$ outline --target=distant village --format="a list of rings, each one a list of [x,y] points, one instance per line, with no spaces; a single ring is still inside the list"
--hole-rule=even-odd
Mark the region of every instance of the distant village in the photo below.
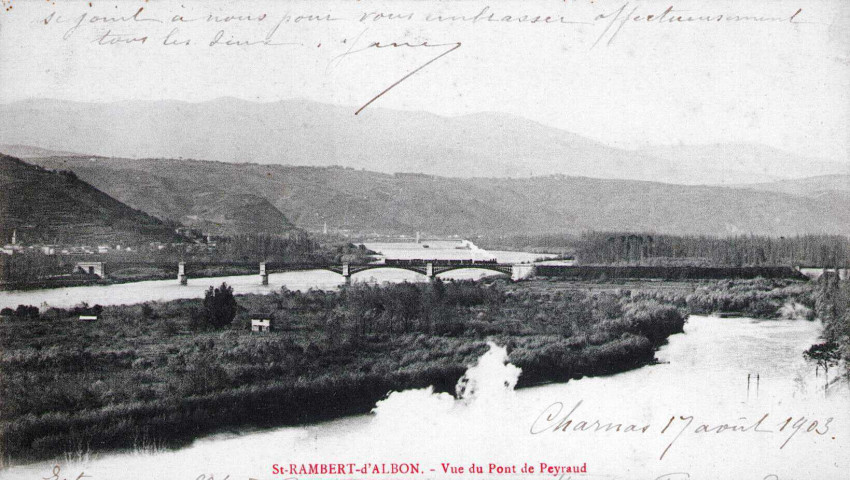
[[[190,253],[214,253],[219,242],[226,241],[226,237],[206,235],[199,230],[185,227],[177,227],[174,232],[184,240],[180,242],[149,242],[143,245],[134,245],[106,244],[90,245],[46,244],[42,243],[26,244],[18,240],[17,230],[13,231],[10,241],[0,248],[0,254],[8,255],[23,254],[64,255],[85,255],[124,254],[131,253],[165,251],[176,248],[183,252]]]
[[[179,242],[151,242],[141,245],[100,244],[96,245],[49,244],[37,243],[26,244],[18,239],[17,230],[13,230],[10,241],[0,248],[0,254],[11,255],[28,253],[29,254],[40,253],[44,255],[94,255],[160,252],[178,249],[184,253],[195,254],[216,253],[217,246],[230,240],[225,236],[208,234],[199,229],[181,226],[174,229],[174,233],[183,239]],[[356,241],[396,241],[421,243],[424,235],[418,231],[413,235],[373,232],[357,232],[343,228],[329,230],[326,222],[321,229],[304,229],[312,235],[319,237],[331,237]],[[459,241],[463,238],[459,235],[429,235],[428,239]]]

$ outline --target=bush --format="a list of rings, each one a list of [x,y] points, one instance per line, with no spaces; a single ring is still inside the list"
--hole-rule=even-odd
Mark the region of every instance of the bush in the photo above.
[[[60,308],[49,308],[41,315],[42,319],[50,321],[62,320],[67,318],[71,315],[68,310]]]
[[[654,300],[645,300],[627,304],[625,311],[624,318],[628,323],[630,332],[644,336],[656,345],[666,340],[669,335],[682,332],[687,317],[676,307],[669,305],[663,305]]]
[[[459,320],[457,313],[443,306],[436,306],[429,314],[433,323],[433,333],[437,335],[457,336],[463,333],[465,329],[464,323]]]
[[[142,317],[146,319],[155,319],[156,315],[155,311],[151,305],[147,303],[143,303],[145,304],[142,304],[141,309]]]
[[[686,298],[687,307],[694,314],[712,314],[718,312],[736,312],[756,318],[776,318],[781,316],[783,306],[789,302],[795,302],[810,307],[811,301],[810,286],[783,280],[770,280],[758,278],[751,280],[741,280],[723,281],[698,288]]]
[[[218,288],[210,287],[205,294],[203,305],[203,319],[206,326],[214,328],[221,328],[230,324],[233,320],[236,314],[237,308],[237,303],[233,294],[233,288],[224,283]]]
[[[11,320],[30,320],[39,318],[39,311],[38,307],[27,305],[18,305],[17,309],[3,308],[0,312],[0,316],[4,317]]]
[[[71,315],[75,316],[80,315],[92,315],[99,316],[102,314],[103,308],[101,305],[97,304],[90,308],[87,303],[84,302],[70,310]]]

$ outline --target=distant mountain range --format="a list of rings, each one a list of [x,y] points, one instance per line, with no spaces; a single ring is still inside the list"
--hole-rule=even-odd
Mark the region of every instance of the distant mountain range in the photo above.
[[[215,224],[224,217],[248,222],[255,228],[290,228],[287,218],[300,227],[319,230],[325,222],[332,230],[345,229],[358,232],[459,234],[574,233],[589,230],[648,231],[661,233],[722,235],[749,234],[788,235],[810,233],[850,234],[850,199],[841,176],[776,183],[730,187],[676,185],[654,182],[570,177],[559,175],[529,178],[451,178],[418,174],[388,174],[337,167],[301,167],[186,160],[85,157],[55,157],[27,160],[52,169],[71,169],[81,178],[124,203],[170,220],[206,225]],[[818,194],[805,194],[814,185],[819,187]]]
[[[153,241],[169,242],[177,239],[173,227],[145,213],[127,206],[79,179],[72,173],[53,172],[24,162],[15,158],[0,154],[0,244],[8,243],[15,231],[18,240],[24,243],[71,243],[95,245],[131,245]]]
[[[761,191],[781,193],[812,198],[830,198],[836,195],[843,196],[850,196],[850,175],[826,175],[793,180],[786,180],[774,182],[757,184],[748,184],[738,185],[735,187]]]
[[[39,158],[51,156],[82,156],[76,153],[51,150],[43,148],[25,145],[8,145],[2,144],[0,147],[0,152],[6,155],[20,159]]]
[[[327,105],[303,100],[259,103],[227,98],[199,103],[165,101],[106,103],[78,103],[49,100],[33,100],[0,105],[0,144],[7,144],[6,151],[25,145],[56,151],[60,155],[75,152],[111,157],[144,158],[178,158],[294,166],[341,166],[387,173],[421,173],[454,177],[493,177],[516,178],[557,174],[614,179],[643,180],[686,185],[756,183],[821,175],[850,173],[849,163],[801,157],[763,146],[746,144],[655,147],[634,151],[621,149],[509,114],[483,113],[449,118],[421,112],[405,112],[371,108],[355,117],[351,108]],[[31,152],[27,157],[44,157],[44,150]]]

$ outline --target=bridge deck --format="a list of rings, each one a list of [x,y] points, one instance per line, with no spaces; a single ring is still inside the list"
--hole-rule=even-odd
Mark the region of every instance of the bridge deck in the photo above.
[[[356,264],[347,264],[343,265],[318,263],[308,264],[292,264],[280,262],[265,262],[265,274],[311,270],[326,270],[342,275],[352,275],[363,271],[383,268],[408,270],[425,275],[435,275],[459,269],[483,269],[510,275],[513,269],[513,264],[501,264],[494,261],[466,260],[392,260],[384,263]],[[260,262],[199,262],[185,261],[183,271],[187,276],[205,269],[216,268],[242,268],[260,273]],[[178,265],[174,262],[107,262],[110,271],[114,271],[128,268],[158,268],[168,272],[178,272]]]

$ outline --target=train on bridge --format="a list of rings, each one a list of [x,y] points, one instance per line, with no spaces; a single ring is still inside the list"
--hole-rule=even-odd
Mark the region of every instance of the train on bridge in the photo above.
[[[469,259],[430,260],[428,259],[386,259],[383,265],[394,266],[404,266],[417,265],[422,266],[430,263],[436,266],[480,265],[497,265],[498,263],[496,259],[481,260]]]

